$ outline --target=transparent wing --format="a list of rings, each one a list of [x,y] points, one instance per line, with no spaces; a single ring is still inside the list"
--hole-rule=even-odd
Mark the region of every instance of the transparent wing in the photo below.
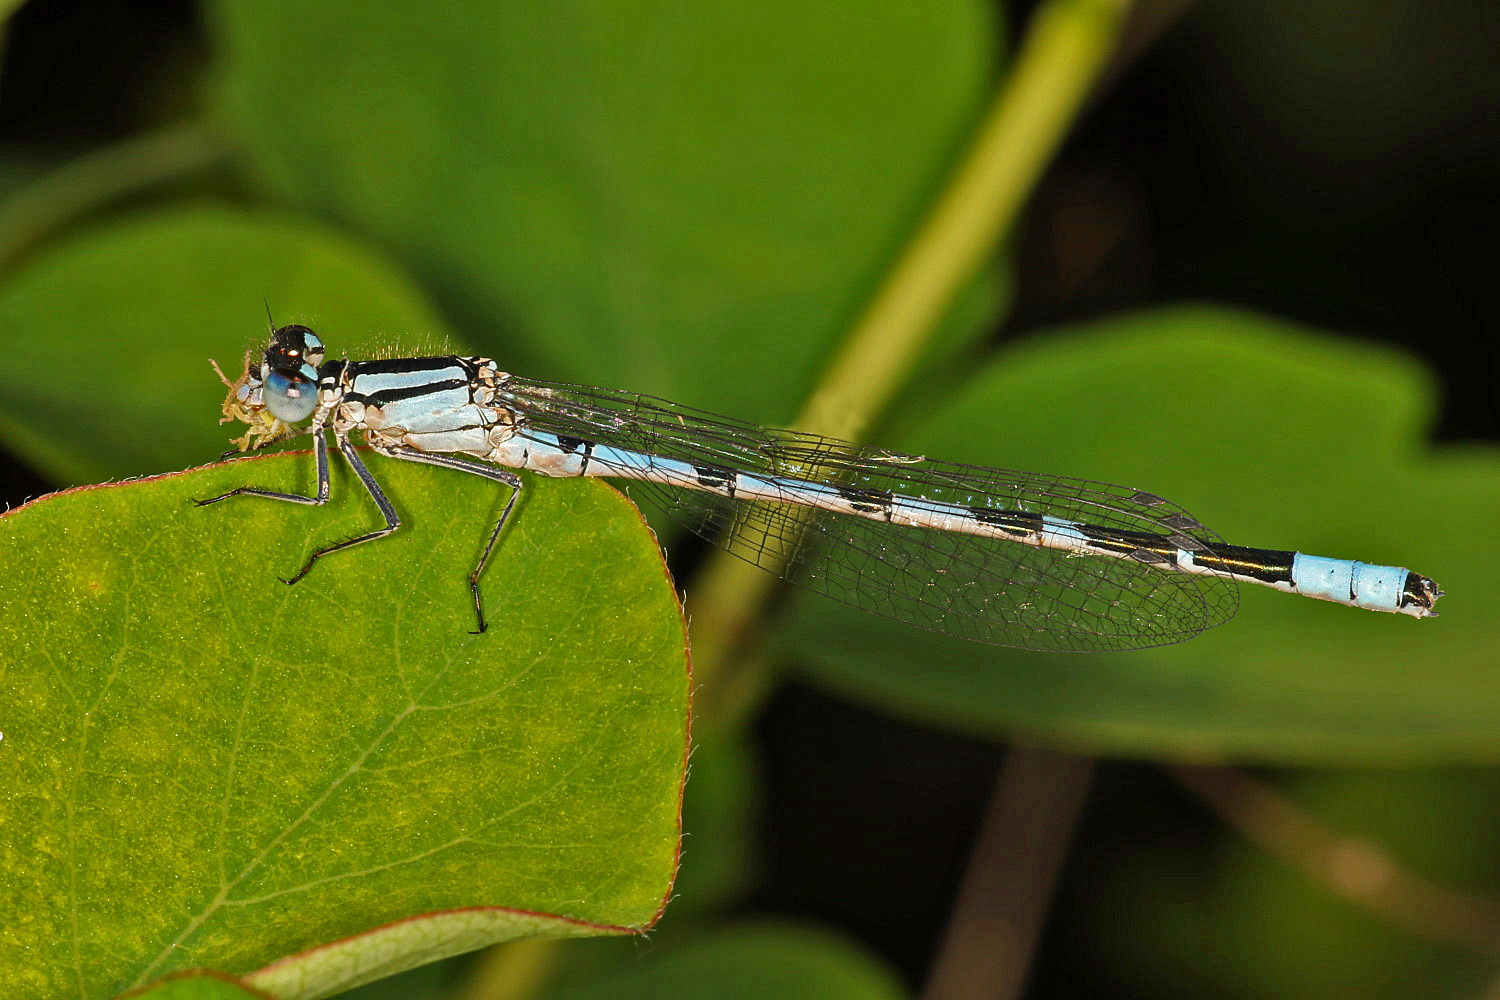
[[[1132,559],[1074,554],[987,537],[909,526],[797,505],[731,499],[718,494],[639,480],[631,484],[630,495],[669,511],[685,512],[694,532],[783,578],[860,609],[920,627],[970,640],[1033,649],[1088,651],[1137,649],[1183,641],[1234,616],[1238,592],[1233,580],[1166,570]],[[649,396],[511,377],[502,388],[503,404],[513,407],[531,429],[700,466],[724,469],[770,481],[792,479],[883,491],[915,500],[1049,516],[1134,535],[1172,539],[1183,548],[1212,552],[1223,542],[1179,507],[1153,495],[1105,483],[936,461],[797,432],[768,429]]]

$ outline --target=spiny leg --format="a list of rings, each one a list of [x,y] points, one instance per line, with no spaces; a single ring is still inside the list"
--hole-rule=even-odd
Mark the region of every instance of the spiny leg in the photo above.
[[[358,456],[355,449],[346,438],[339,437],[338,444],[340,451],[358,476],[379,509],[386,523],[385,527],[326,547],[313,552],[304,565],[294,576],[283,581],[289,585],[294,584],[305,577],[317,560],[328,554],[389,535],[402,524],[393,506]],[[326,482],[326,456],[320,472]],[[326,501],[326,484],[319,489]]]
[[[338,438],[340,450],[362,481],[379,508],[386,522],[385,527],[358,537],[315,551],[297,573],[289,579],[282,580],[289,585],[297,583],[309,572],[315,562],[326,554],[387,535],[399,527],[401,522],[390,502],[361,461],[347,439]],[[198,506],[203,506],[235,496],[256,496],[308,505],[323,505],[330,498],[330,474],[326,438],[319,427],[313,431],[318,485],[317,496],[309,497],[304,495],[266,490],[254,487],[240,487],[210,499],[193,501]]]
[[[511,487],[512,492],[495,525],[480,559],[468,578],[479,628],[473,634],[481,634],[487,630],[478,581],[487,565],[501,532],[508,520],[522,489],[522,480],[516,473],[479,462],[451,455],[426,453],[413,449],[388,446],[378,448],[382,454],[395,458],[473,473]]]
[[[330,482],[327,446],[325,437],[319,428],[314,434],[314,449],[318,487],[316,496],[310,497],[299,494],[271,491],[253,487],[240,487],[210,499],[193,501],[196,506],[205,506],[235,496],[257,496],[308,505],[323,505],[330,497]]]

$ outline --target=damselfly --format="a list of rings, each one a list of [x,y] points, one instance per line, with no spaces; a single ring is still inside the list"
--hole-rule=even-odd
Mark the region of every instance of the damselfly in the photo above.
[[[261,361],[231,385],[223,416],[251,426],[237,444],[242,452],[303,433],[312,433],[318,485],[314,497],[243,486],[201,504],[244,494],[318,506],[330,498],[327,430],[386,521],[383,528],[316,550],[288,583],[299,581],[324,555],[385,536],[400,527],[401,519],[349,440],[355,430],[381,455],[477,474],[512,489],[469,581],[480,633],[486,626],[478,581],[525,486],[515,468],[553,477],[598,476],[633,480],[631,496],[690,514],[697,533],[794,582],[856,607],[934,631],[981,642],[1050,650],[1125,650],[1183,641],[1230,618],[1237,608],[1237,580],[1363,608],[1429,618],[1441,593],[1432,580],[1403,568],[1226,544],[1181,508],[1154,494],[1099,482],[954,464],[791,431],[767,429],[645,395],[518,378],[486,358],[449,356],[369,361],[324,360],[324,346],[309,327],[290,325],[275,329]]]

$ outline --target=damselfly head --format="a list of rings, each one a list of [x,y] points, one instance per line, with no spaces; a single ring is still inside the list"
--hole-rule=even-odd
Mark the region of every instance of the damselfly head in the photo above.
[[[275,329],[264,355],[265,364],[273,371],[295,371],[305,364],[315,369],[323,363],[325,353],[323,343],[313,330],[300,324],[291,324]]]
[[[260,365],[253,364],[250,352],[246,352],[243,374],[232,383],[214,363],[220,378],[230,389],[223,406],[221,422],[239,421],[249,425],[249,431],[233,442],[240,451],[250,451],[295,434],[294,424],[309,417],[316,408],[318,383],[316,368],[324,359],[323,343],[310,328],[296,324],[274,329]]]
[[[316,408],[318,381],[316,367],[324,361],[323,343],[309,327],[293,324],[274,329],[271,341],[264,353],[261,393],[265,407],[273,417],[288,424],[295,423],[308,418]]]

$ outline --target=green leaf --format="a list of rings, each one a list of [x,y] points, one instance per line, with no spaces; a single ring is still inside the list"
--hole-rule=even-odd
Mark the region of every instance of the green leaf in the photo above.
[[[143,988],[129,992],[122,1000],[266,1000],[270,995],[250,988],[218,973],[200,971],[173,975]]]
[[[408,523],[393,536],[329,556],[294,588],[281,584],[315,548],[381,524],[352,474],[336,463],[331,503],[316,509],[243,496],[201,509],[190,502],[248,483],[279,490],[310,489],[310,458],[275,456],[48,497],[0,516],[0,682],[9,695],[0,744],[0,882],[11,887],[11,916],[0,931],[0,996],[105,996],[183,967],[221,968],[282,997],[316,997],[429,960],[517,936],[613,933],[650,926],[666,901],[676,862],[689,693],[681,611],[655,541],[624,497],[601,483],[531,480],[483,581],[491,631],[475,636],[467,579],[506,492],[478,478],[373,457],[376,473]]]
[[[1315,882],[1303,871],[1239,836],[1201,851],[1177,837],[1170,847],[1143,842],[1110,865],[1101,865],[1092,898],[1104,913],[1130,913],[1130,919],[1102,919],[1097,923],[1112,981],[1129,983],[1135,996],[1177,995],[1187,972],[1198,996],[1255,997],[1315,996],[1327,1000],[1396,1000],[1482,997],[1495,976],[1491,949],[1495,879],[1493,833],[1500,818],[1500,784],[1493,769],[1447,769],[1309,772],[1278,775],[1275,789],[1337,841],[1340,849],[1322,855],[1323,874],[1348,888],[1409,910],[1410,921],[1451,940],[1428,940]],[[1278,834],[1283,846],[1307,851],[1308,840],[1299,822]],[[1435,882],[1436,892],[1410,892],[1407,878]]]
[[[556,990],[547,994],[548,1000],[647,1000],[689,997],[699,1000],[760,1000],[767,997],[826,1000],[897,1000],[908,995],[893,972],[852,944],[826,932],[803,927],[770,923],[732,928],[655,958],[641,955],[630,969],[589,984]]]
[[[881,0],[853,5],[810,5],[790,0],[655,10],[602,0],[540,10],[522,4],[458,5],[437,18],[418,0],[381,3],[219,0],[209,21],[228,62],[221,84],[222,111],[275,195],[370,236],[420,274],[471,332],[517,371],[656,393],[752,419],[786,421],[810,389],[813,375],[912,229],[982,109],[995,68],[993,5],[964,0],[934,5]],[[502,356],[493,338],[502,328],[515,339]]]
[[[696,727],[691,780],[684,799],[685,860],[675,888],[670,923],[675,927],[679,921],[709,912],[721,912],[752,886],[761,859],[756,838],[762,791],[754,753],[743,733],[728,734],[722,731],[706,734],[702,726]]]
[[[441,340],[443,325],[407,279],[379,256],[317,225],[282,214],[198,207],[141,214],[74,237],[45,252],[0,288],[0,327],[6,331],[6,362],[0,366],[0,436],[10,448],[58,483],[78,484],[176,469],[222,455],[235,433],[215,425],[226,390],[207,363],[216,357],[230,378],[238,377],[243,351],[265,346],[267,302],[278,322],[305,321],[321,331],[334,356],[357,356],[361,345],[396,332],[417,342]]]
[[[912,434],[889,443],[935,457],[1106,480],[1140,487],[1179,502],[1231,542],[1410,567],[1437,580],[1447,592],[1435,621],[1366,612],[1243,585],[1237,619],[1187,644],[1133,654],[1040,655],[943,639],[815,599],[799,600],[786,641],[810,677],[902,715],[965,732],[1060,741],[1109,753],[1194,757],[1228,755],[1275,760],[1408,760],[1493,755],[1500,746],[1500,673],[1492,667],[1500,630],[1490,609],[1500,602],[1500,534],[1482,530],[1500,507],[1500,463],[1493,449],[1422,444],[1434,406],[1429,376],[1406,358],[1255,316],[1214,308],[1180,308],[1136,315],[1014,345]]]
[[[24,0],[0,0],[0,25],[7,21],[10,17],[20,6]]]

